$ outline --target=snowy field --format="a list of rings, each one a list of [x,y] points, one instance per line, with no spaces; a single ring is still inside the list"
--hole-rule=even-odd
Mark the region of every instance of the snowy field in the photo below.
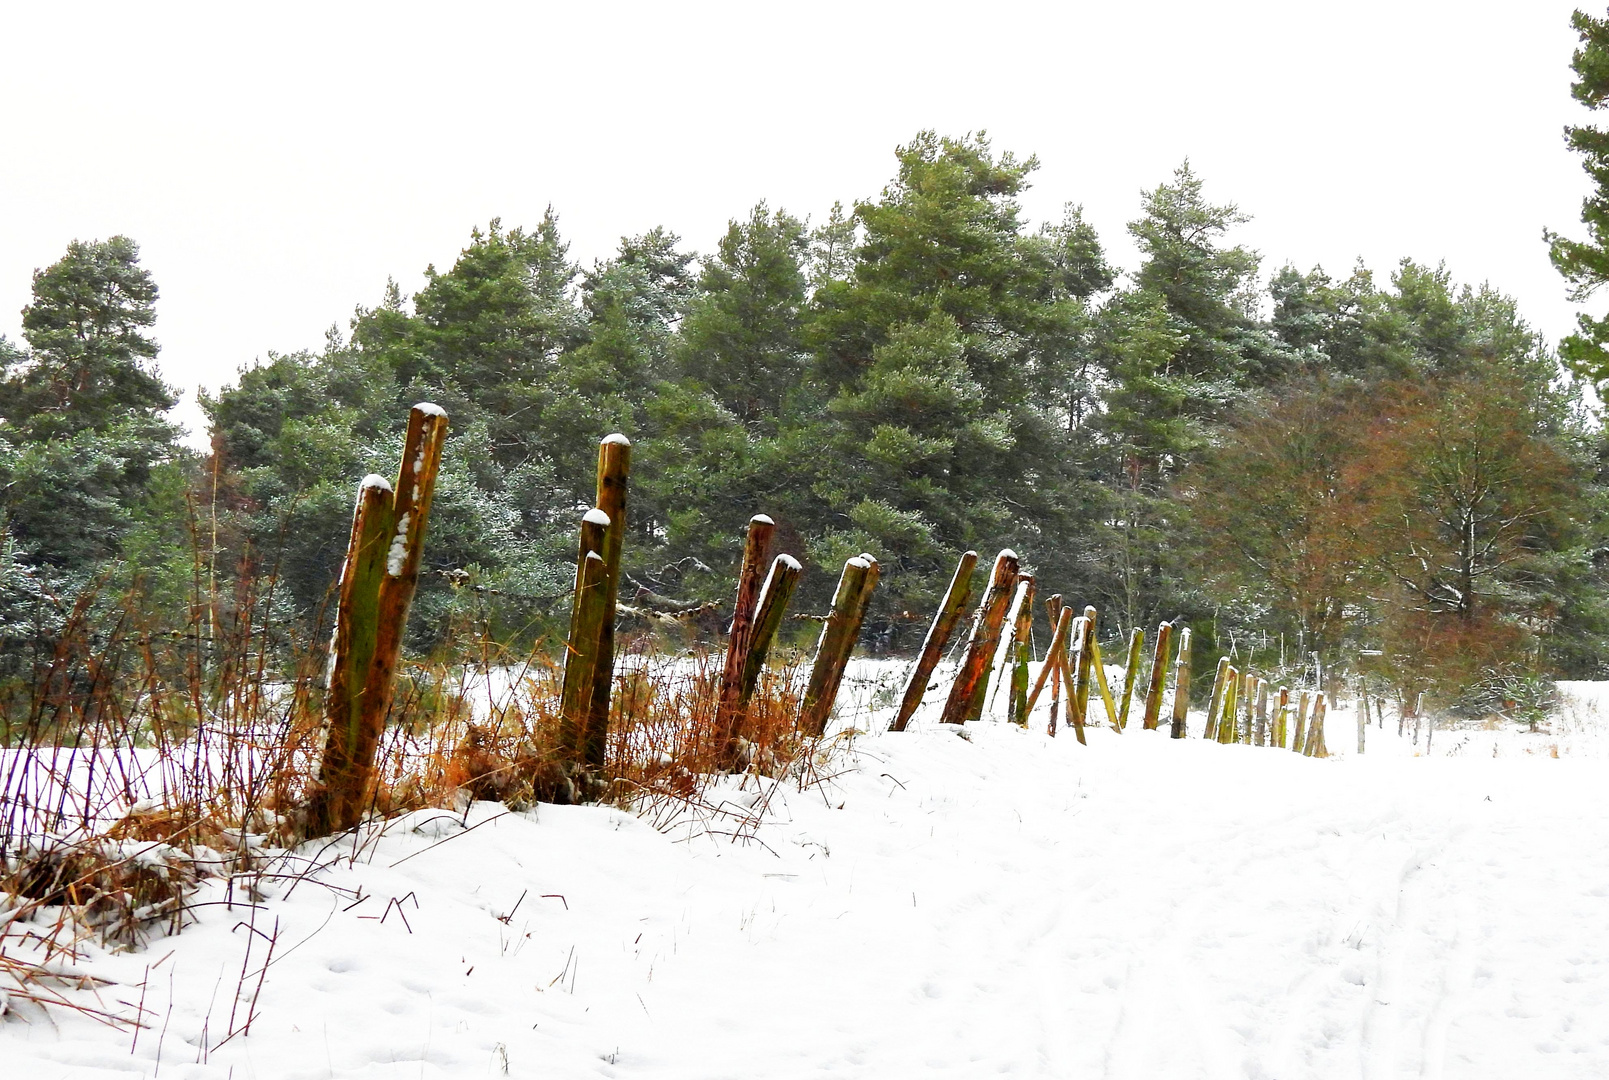
[[[987,721],[960,732],[919,719],[907,733],[855,736],[831,777],[804,789],[787,782],[722,789],[736,809],[769,799],[770,817],[755,831],[720,817],[667,836],[616,809],[543,806],[524,814],[481,802],[460,817],[434,810],[399,819],[365,843],[324,850],[328,868],[309,881],[267,881],[255,907],[213,881],[197,896],[199,925],[125,955],[90,950],[78,968],[110,982],[84,998],[145,1008],[149,1026],[133,1037],[72,1014],[17,1010],[0,1022],[0,1077],[359,1078],[479,1077],[848,1078],[1009,1076],[1147,1078],[1609,1077],[1609,863],[1600,834],[1609,815],[1603,685],[1570,683],[1555,731],[1437,731],[1433,757],[1418,756],[1390,718],[1359,759],[1351,711],[1331,711],[1326,731],[1333,758],[1091,729],[1088,746]],[[898,665],[857,664],[858,722],[874,733]],[[251,1031],[218,1045],[256,1006]]]

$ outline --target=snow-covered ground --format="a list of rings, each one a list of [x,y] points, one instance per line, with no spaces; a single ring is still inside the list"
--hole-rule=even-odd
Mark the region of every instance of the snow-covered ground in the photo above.
[[[1600,1077],[1609,1075],[1609,863],[1600,834],[1609,814],[1599,684],[1574,685],[1555,733],[1437,731],[1434,757],[1417,756],[1389,719],[1359,759],[1351,712],[1329,714],[1330,759],[1092,728],[1088,745],[987,721],[960,732],[920,719],[908,733],[858,735],[830,777],[803,789],[794,781],[723,789],[735,807],[770,799],[770,817],[757,831],[718,819],[668,836],[615,809],[542,806],[523,814],[482,802],[462,816],[424,811],[396,821],[356,850],[350,838],[322,855],[331,865],[309,881],[268,880],[255,908],[214,881],[197,896],[199,924],[135,953],[89,952],[79,968],[113,982],[96,991],[109,1008],[148,1010],[137,1039],[58,1009],[48,1020],[20,1009],[0,1022],[0,1077],[642,1077],[687,1078],[977,1076],[1168,1078]],[[859,663],[847,689],[870,709],[888,702],[897,667]],[[256,1005],[251,1032],[218,1044]]]

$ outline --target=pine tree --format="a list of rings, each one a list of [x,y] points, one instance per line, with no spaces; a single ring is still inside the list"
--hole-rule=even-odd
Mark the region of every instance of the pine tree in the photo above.
[[[156,285],[138,262],[138,247],[121,235],[105,241],[72,242],[62,260],[33,274],[33,300],[23,311],[23,334],[30,348],[26,355],[7,345],[0,358],[0,436],[11,448],[4,481],[5,529],[36,564],[82,575],[100,561],[114,556],[155,468],[176,456],[178,429],[162,416],[178,399],[154,368],[158,345],[146,332],[155,322]]]
[[[1605,282],[1609,282],[1609,133],[1593,125],[1571,125],[1565,131],[1567,145],[1583,157],[1583,166],[1593,182],[1594,190],[1583,202],[1581,219],[1587,230],[1587,240],[1573,240],[1548,230],[1544,233],[1554,265],[1570,284],[1572,301],[1587,302]],[[1571,88],[1573,98],[1595,112],[1609,106],[1609,19],[1595,18],[1579,10],[1573,13],[1571,23],[1581,39],[1570,63],[1577,77]],[[1560,342],[1560,354],[1579,373],[1598,382],[1609,379],[1609,317],[1597,318],[1583,312],[1578,317],[1578,330]]]

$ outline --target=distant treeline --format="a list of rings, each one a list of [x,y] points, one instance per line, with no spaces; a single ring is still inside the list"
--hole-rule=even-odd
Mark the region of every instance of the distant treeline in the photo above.
[[[962,549],[1017,549],[1045,591],[1099,606],[1107,633],[1180,617],[1196,631],[1199,655],[1249,642],[1344,669],[1370,648],[1407,683],[1453,691],[1494,678],[1603,675],[1609,620],[1604,598],[1604,438],[1572,381],[1504,294],[1454,283],[1444,268],[1404,259],[1383,283],[1360,264],[1341,276],[1284,266],[1263,281],[1258,253],[1232,243],[1240,210],[1210,201],[1188,163],[1144,197],[1130,229],[1142,262],[1120,272],[1076,205],[1053,224],[1025,224],[1017,201],[1037,163],[995,151],[982,134],[951,140],[926,131],[897,151],[897,173],[880,194],[813,223],[762,203],[735,220],[702,257],[662,228],[622,240],[617,255],[586,268],[570,261],[555,212],[527,230],[493,221],[412,298],[392,284],[315,352],[272,354],[204,404],[213,451],[187,454],[162,416],[175,397],[154,372],[156,290],[128,239],[73,244],[62,261],[36,274],[21,349],[0,341],[0,624],[11,679],[25,677],[80,595],[134,597],[139,617],[182,624],[199,597],[221,621],[272,586],[284,621],[310,627],[338,573],[358,478],[393,463],[400,425],[414,401],[439,402],[452,418],[416,616],[416,648],[437,646],[468,611],[498,637],[526,640],[555,628],[572,575],[575,525],[592,500],[597,439],[618,430],[635,443],[625,579],[680,600],[726,599],[750,514],[770,514],[782,545],[806,565],[796,607],[821,610],[846,556],[870,551],[884,567],[871,625],[914,647]]]

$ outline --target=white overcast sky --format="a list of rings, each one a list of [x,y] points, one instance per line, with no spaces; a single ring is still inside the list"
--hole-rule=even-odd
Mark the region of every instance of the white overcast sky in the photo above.
[[[0,331],[16,341],[33,271],[58,259],[69,240],[131,235],[161,289],[157,326],[163,375],[188,393],[180,416],[195,429],[194,388],[217,388],[266,352],[318,347],[325,328],[380,298],[388,274],[414,292],[426,265],[449,266],[476,223],[533,224],[551,202],[578,260],[607,256],[621,237],[663,223],[701,252],[757,199],[819,219],[834,200],[874,196],[893,174],[893,148],[926,126],[952,135],[985,128],[997,146],[1042,160],[1024,205],[1037,222],[1081,202],[1119,266],[1136,265],[1125,229],[1141,198],[1188,156],[1216,201],[1234,201],[1256,218],[1236,238],[1263,252],[1265,273],[1288,261],[1344,274],[1359,256],[1383,277],[1401,256],[1446,263],[1458,281],[1492,282],[1554,341],[1575,319],[1540,239],[1544,226],[1576,231],[1585,178],[1560,129],[1587,115],[1570,101],[1568,0],[1439,0],[1092,2],[543,3],[96,5],[16,1],[0,4]]]

